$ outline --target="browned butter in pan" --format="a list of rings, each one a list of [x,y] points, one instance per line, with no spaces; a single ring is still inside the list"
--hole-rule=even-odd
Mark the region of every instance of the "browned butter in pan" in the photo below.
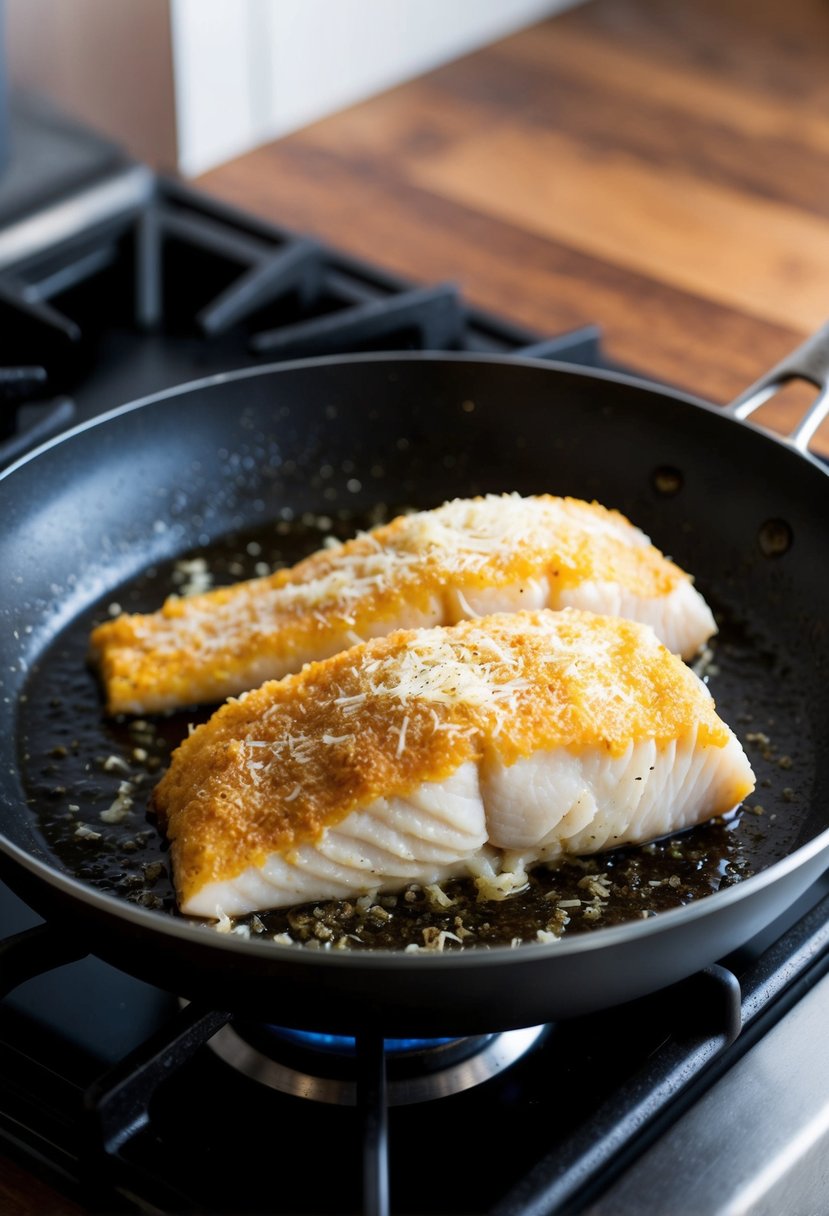
[[[720,632],[700,668],[718,703],[719,712],[741,738],[758,776],[758,787],[746,808],[667,840],[583,859],[569,859],[531,871],[526,886],[505,898],[483,900],[470,880],[455,880],[436,886],[413,885],[395,894],[371,894],[347,901],[327,901],[204,925],[205,929],[322,949],[390,948],[429,951],[518,946],[656,916],[737,883],[785,854],[792,842],[786,811],[797,801],[796,715],[787,712],[773,657],[749,643],[738,623],[719,613]],[[148,571],[78,618],[57,638],[32,672],[20,707],[19,752],[28,801],[50,849],[63,867],[89,885],[163,914],[178,916],[166,844],[147,808],[150,791],[189,727],[207,719],[216,707],[206,706],[162,717],[107,719],[98,682],[87,662],[88,636],[95,623],[121,611],[153,611],[170,592],[185,594],[263,574],[308,555],[331,535],[343,540],[397,512],[377,511],[369,515],[286,517],[255,532],[234,535],[177,561]]]

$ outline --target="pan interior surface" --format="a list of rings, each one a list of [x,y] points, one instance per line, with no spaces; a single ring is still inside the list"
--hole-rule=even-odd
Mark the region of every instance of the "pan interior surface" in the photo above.
[[[490,937],[475,922],[478,945],[530,942],[551,931],[572,934],[653,915],[735,885],[781,860],[825,830],[826,749],[817,726],[825,717],[827,645],[818,607],[825,577],[812,559],[819,546],[814,508],[825,505],[826,479],[820,470],[758,434],[693,405],[636,386],[531,365],[395,359],[320,364],[208,386],[127,412],[55,446],[2,485],[19,526],[1,542],[20,593],[0,602],[0,613],[15,620],[11,688],[20,708],[5,760],[20,782],[5,811],[9,839],[86,884],[167,917],[176,916],[165,845],[145,811],[147,796],[175,744],[212,706],[157,720],[106,720],[84,649],[90,627],[113,610],[152,610],[171,591],[185,593],[208,578],[225,584],[297,559],[332,534],[343,538],[402,509],[432,507],[449,498],[491,492],[573,494],[619,508],[689,571],[717,613],[721,628],[705,671],[720,712],[743,741],[759,779],[755,794],[740,814],[670,841],[563,868],[533,885],[524,907],[489,909]],[[366,924],[364,945],[391,947],[428,938],[451,950],[458,924],[424,898],[406,915]],[[318,946],[343,929],[335,908],[263,917],[265,931]],[[621,897],[613,907],[583,880],[606,874]],[[26,508],[24,483],[40,471],[41,500]],[[70,508],[87,524],[69,537],[63,523]],[[396,938],[387,926],[394,921],[409,938]]]
[[[243,533],[159,567],[115,591],[117,598],[98,604],[66,626],[31,671],[20,716],[20,764],[29,804],[49,848],[70,872],[92,886],[143,907],[177,915],[166,843],[146,808],[151,789],[166,766],[171,753],[193,726],[206,720],[217,706],[201,706],[164,716],[108,718],[103,711],[98,681],[86,661],[89,633],[95,624],[118,610],[151,612],[170,593],[186,594],[264,572],[315,550],[332,532],[344,538],[370,522],[358,518],[335,521],[323,514]],[[735,884],[786,853],[789,828],[752,800],[737,817],[711,822],[681,836],[593,858],[573,859],[531,872],[529,889],[504,901],[479,901],[472,882],[456,880],[434,891],[413,884],[402,896],[388,895],[354,901],[319,901],[303,907],[261,913],[234,922],[233,932],[310,945],[328,942],[342,948],[401,948],[431,944],[440,949],[507,946],[644,919]],[[771,657],[756,652],[735,623],[723,621],[721,634],[701,670],[711,669],[710,685],[730,690],[736,719],[756,763],[763,766],[771,799],[797,803],[788,767],[790,735],[765,736],[754,730],[758,692],[776,687]],[[738,691],[750,672],[752,714]]]

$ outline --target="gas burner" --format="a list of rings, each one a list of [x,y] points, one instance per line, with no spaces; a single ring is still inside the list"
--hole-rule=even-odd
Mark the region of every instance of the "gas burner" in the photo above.
[[[273,1026],[246,1026],[239,1024],[224,1026],[209,1042],[209,1047],[225,1062],[255,1081],[286,1094],[328,1104],[353,1106],[357,1104],[358,1043],[354,1038],[291,1030]],[[384,1044],[388,1105],[394,1106],[415,1104],[456,1094],[485,1082],[514,1064],[549,1034],[551,1027],[544,1025],[497,1033],[458,1038],[406,1039],[385,1039]]]

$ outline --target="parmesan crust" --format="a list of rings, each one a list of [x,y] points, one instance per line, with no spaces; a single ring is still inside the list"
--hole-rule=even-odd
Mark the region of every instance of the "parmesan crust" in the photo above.
[[[181,744],[154,793],[153,804],[170,839],[179,899],[186,906],[204,885],[230,879],[276,854],[286,857],[378,799],[406,796],[427,782],[442,782],[471,760],[482,771],[494,765],[510,766],[536,752],[562,748],[578,756],[591,751],[617,758],[645,739],[661,745],[692,738],[696,748],[724,749],[734,737],[718,716],[707,688],[687,666],[660,643],[649,626],[569,609],[495,615],[446,628],[402,631],[354,647],[229,702]],[[740,777],[713,814],[732,808],[750,791]]]
[[[434,510],[404,515],[336,547],[321,550],[288,570],[205,593],[169,598],[157,613],[123,614],[98,626],[91,635],[91,654],[105,686],[109,713],[159,712],[194,704],[218,701],[294,671],[310,660],[323,659],[368,638],[386,635],[396,629],[452,624],[463,618],[516,609],[575,606],[646,621],[671,648],[690,658],[716,630],[712,615],[687,576],[619,512],[571,498],[506,494],[454,500]]]

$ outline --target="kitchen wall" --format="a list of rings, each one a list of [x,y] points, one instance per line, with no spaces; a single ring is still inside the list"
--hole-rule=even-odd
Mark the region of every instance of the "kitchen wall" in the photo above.
[[[193,176],[250,149],[572,5],[580,0],[7,0],[10,71],[15,84],[47,95],[73,114],[124,143],[136,155],[155,166]]]

